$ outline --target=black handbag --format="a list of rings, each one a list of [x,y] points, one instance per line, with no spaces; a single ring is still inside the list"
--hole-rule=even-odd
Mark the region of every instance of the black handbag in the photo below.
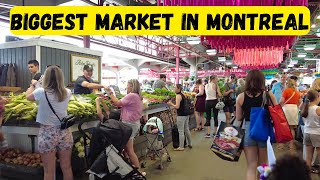
[[[56,113],[51,104],[47,96],[47,94],[45,91],[45,96],[49,106],[51,109],[53,113],[54,113],[61,123],[60,129],[66,129],[75,124],[76,117],[74,115],[70,114],[65,117],[61,119],[59,117]]]

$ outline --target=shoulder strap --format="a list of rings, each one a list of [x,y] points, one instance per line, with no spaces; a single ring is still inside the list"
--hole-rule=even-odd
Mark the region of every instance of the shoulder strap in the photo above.
[[[294,90],[294,93],[292,95],[284,104],[288,104],[286,103],[288,102],[292,99],[296,92]]]
[[[50,102],[48,99],[46,91],[43,92],[45,92],[45,96],[49,106],[52,111],[56,116],[59,120],[60,122],[61,120],[58,115],[57,115]]]
[[[266,91],[263,91],[263,100],[261,105],[262,109],[267,103]]]

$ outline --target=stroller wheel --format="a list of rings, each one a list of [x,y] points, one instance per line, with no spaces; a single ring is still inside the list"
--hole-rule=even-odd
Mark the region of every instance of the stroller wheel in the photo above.
[[[167,162],[172,162],[171,157],[168,157],[167,160]]]
[[[159,165],[158,168],[159,170],[163,170],[163,165]]]
[[[146,168],[146,163],[144,162],[145,163],[141,163],[141,168]]]

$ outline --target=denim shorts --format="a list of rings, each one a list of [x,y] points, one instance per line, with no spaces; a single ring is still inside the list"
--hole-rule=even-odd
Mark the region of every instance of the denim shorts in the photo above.
[[[267,147],[267,143],[266,142],[262,142],[253,140],[250,136],[250,121],[245,121],[245,130],[244,145],[243,143],[244,147],[255,146],[256,146],[260,148],[265,148]]]

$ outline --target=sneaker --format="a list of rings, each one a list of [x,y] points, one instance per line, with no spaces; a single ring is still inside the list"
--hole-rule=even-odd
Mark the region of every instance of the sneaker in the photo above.
[[[209,135],[211,134],[207,134],[203,137],[208,138],[212,137]]]
[[[175,149],[173,150],[175,151],[184,151],[184,148],[179,147]]]

